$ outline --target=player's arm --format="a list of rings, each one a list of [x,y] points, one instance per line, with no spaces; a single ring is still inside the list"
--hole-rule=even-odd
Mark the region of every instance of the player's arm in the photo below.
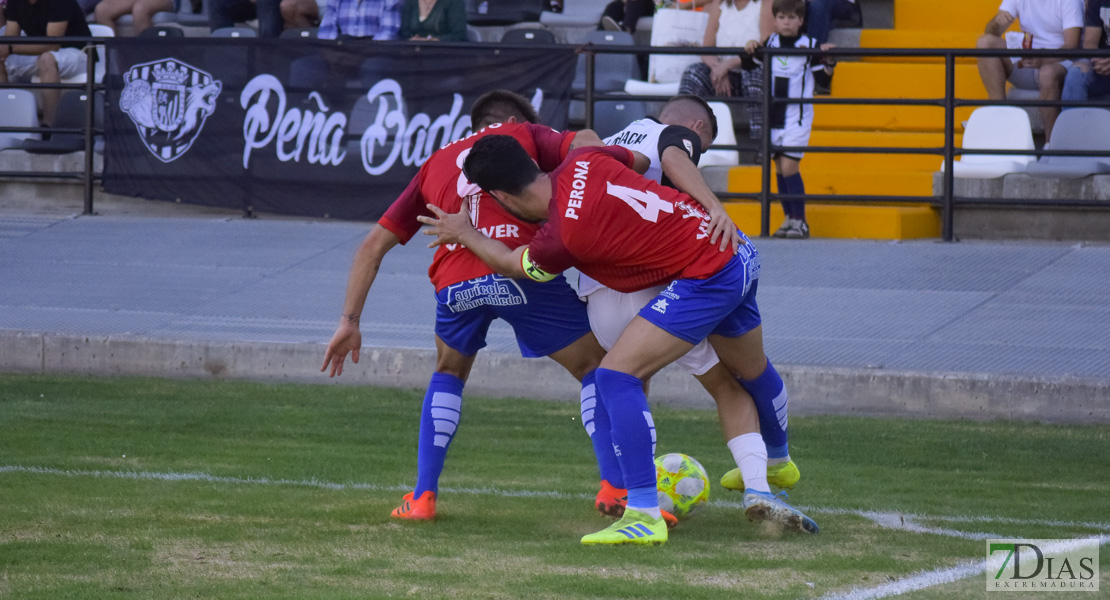
[[[383,257],[401,241],[395,234],[379,224],[374,226],[356,252],[349,275],[344,304],[338,326],[327,348],[321,372],[325,371],[331,366],[329,377],[341,375],[347,354],[351,353],[353,362],[358,363],[361,344],[360,317],[370,289],[378,273]]]
[[[417,218],[428,227],[423,234],[437,237],[428,246],[433,247],[446,244],[462,244],[500,275],[512,278],[526,278],[530,276],[521,265],[527,246],[511,250],[502,242],[488,237],[475,229],[470,222],[466,206],[458,213],[448,213],[430,203],[427,208],[433,213],[434,217],[422,216]]]
[[[662,152],[661,163],[663,172],[674,186],[694,199],[710,214],[710,243],[716,243],[720,238],[720,250],[725,251],[730,248],[735,252],[742,241],[735,225],[714,192],[708,186],[697,167],[688,154],[678,147],[671,145]]]
[[[605,146],[605,143],[595,131],[590,129],[587,129],[576,132],[570,144],[568,152],[580,148],[594,146]]]

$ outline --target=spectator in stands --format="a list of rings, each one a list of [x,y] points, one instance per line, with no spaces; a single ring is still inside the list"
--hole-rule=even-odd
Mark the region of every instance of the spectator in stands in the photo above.
[[[685,70],[680,81],[679,94],[697,96],[702,98],[740,96],[754,98],[762,98],[762,76],[760,70],[742,70],[740,56],[705,55],[701,57],[701,62],[694,63]],[[761,4],[771,4],[770,0],[712,0],[706,7],[709,17],[702,47],[742,47],[750,40],[763,38],[759,29]],[[759,138],[762,128],[762,114],[757,105],[748,105],[750,134],[753,139]]]
[[[745,44],[744,69],[751,69],[762,62],[764,68],[771,68],[771,79],[775,81],[774,97],[804,99],[813,97],[813,76],[816,71],[832,71],[833,62],[816,56],[777,56],[769,63],[755,53],[760,46],[771,48],[803,48],[827,50],[831,44],[818,45],[815,40],[802,33],[806,9],[805,0],[773,0],[773,11],[775,18],[775,33],[762,42],[754,39]],[[808,145],[814,117],[814,106],[810,104],[783,104],[772,104],[770,141],[776,146],[803,147]],[[780,193],[801,196],[805,194],[804,182],[800,173],[800,163],[804,153],[796,150],[775,152],[778,189]],[[809,237],[809,229],[805,214],[805,200],[782,200],[785,222],[772,236],[799,239]]]
[[[1110,57],[1079,60],[1069,67],[1062,93],[1062,100],[1084,102],[1090,99],[1106,99],[1110,94]],[[1110,47],[1110,0],[1087,0],[1082,39],[1082,49],[1105,49]]]
[[[85,15],[90,15],[94,13],[95,7],[99,4],[100,0],[78,0],[78,3],[81,7]]]
[[[655,11],[655,0],[614,0],[605,6],[598,30],[602,30],[635,32],[638,20],[642,17],[652,16]]]
[[[401,15],[400,39],[412,40],[466,41],[466,8],[463,0],[405,0]]]
[[[999,12],[987,25],[985,32],[978,40],[977,47],[981,49],[1005,49],[1007,45],[1003,35],[1016,19],[1020,20],[1021,26],[1033,49],[1075,48],[1079,45],[1081,29],[1083,25],[1083,0],[1002,0]],[[1040,91],[1039,100],[1060,100],[1066,74],[1071,62],[1053,58],[1024,58],[1015,63],[1008,57],[978,58],[978,69],[990,100],[1006,100],[1006,81],[1020,88]],[[1040,107],[1046,139],[1050,139],[1052,129],[1059,111],[1058,107]]]
[[[399,40],[401,21],[400,9],[402,0],[328,0],[324,15],[321,21],[318,37],[324,39],[360,38],[382,40]]]
[[[827,44],[834,21],[838,20],[847,21],[862,27],[862,11],[858,0],[807,0],[807,11],[805,19],[805,33],[820,46]],[[831,75],[822,71],[814,74],[815,84],[815,94],[826,95],[831,92]],[[774,18],[771,11],[770,2],[765,2],[761,15],[760,28],[765,35],[774,30]]]
[[[318,26],[326,6],[326,0],[281,0],[280,9],[285,29],[304,29]]]
[[[209,0],[209,26],[211,31],[235,26],[235,23],[258,19],[259,25],[259,37],[278,38],[285,27],[281,9],[281,0]]]
[[[175,12],[174,0],[102,0],[95,5],[94,14],[96,23],[116,29],[116,21],[121,17],[128,14],[132,15],[132,34],[137,35],[152,25],[153,16],[159,12]]]
[[[62,80],[86,72],[87,59],[82,49],[84,44],[80,42],[62,42],[58,44],[11,44],[0,38],[0,83],[27,83],[37,75],[42,83],[58,83]],[[90,37],[91,33],[84,14],[75,0],[8,0],[4,11],[6,20],[6,38],[18,38],[22,32],[31,37]],[[41,89],[43,114],[42,125],[47,127],[52,122],[60,96],[60,90],[56,89]]]

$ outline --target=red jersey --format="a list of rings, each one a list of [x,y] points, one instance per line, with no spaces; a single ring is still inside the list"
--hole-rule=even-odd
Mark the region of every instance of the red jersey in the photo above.
[[[630,169],[633,159],[631,152],[619,146],[581,148],[570,153],[562,164],[552,173],[553,196],[548,220],[535,235],[528,249],[528,260],[546,273],[558,273],[573,266],[605,285],[620,292],[630,292],[668,283],[676,279],[702,279],[717,273],[733,256],[733,252],[721,252],[716,244],[710,244],[708,232],[709,216],[701,205],[687,195],[644,178]]]
[[[458,213],[465,198],[468,203],[471,224],[490,238],[497,239],[512,249],[529,243],[540,225],[520,220],[508,213],[494,200],[465,178],[462,172],[463,162],[476,141],[486,135],[507,135],[515,138],[546,172],[556,168],[566,154],[574,134],[558,132],[546,126],[522,123],[518,124],[494,124],[476,133],[447,145],[431,155],[405,190],[379,220],[379,224],[397,236],[404,245],[418,232],[422,225],[416,218],[421,215],[433,216],[425,205],[432,204],[449,213]],[[438,246],[429,270],[429,277],[437,291],[449,285],[490,274],[494,271],[467,249],[456,244]]]

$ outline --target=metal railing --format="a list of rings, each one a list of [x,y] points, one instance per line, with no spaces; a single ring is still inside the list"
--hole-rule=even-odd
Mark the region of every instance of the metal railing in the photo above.
[[[105,87],[95,81],[96,47],[104,42],[104,38],[87,37],[73,38],[43,37],[0,37],[3,43],[15,46],[41,44],[54,45],[75,42],[85,44],[84,51],[86,55],[86,81],[82,83],[0,83],[0,90],[11,88],[28,89],[46,89],[79,90],[86,92],[85,126],[79,130],[53,127],[0,127],[0,132],[25,133],[44,133],[55,134],[78,133],[84,136],[84,158],[83,171],[79,173],[20,171],[0,171],[0,177],[11,178],[46,179],[81,179],[83,186],[83,214],[93,214],[93,200],[94,184],[99,178],[94,172],[94,145],[95,135],[104,133],[94,127],[95,119],[96,93]]]
[[[1105,52],[1086,50],[883,49],[837,48],[828,50],[761,48],[765,57],[779,56],[820,55],[834,57],[943,58],[946,94],[941,98],[914,99],[896,98],[833,98],[822,96],[810,99],[772,98],[768,93],[761,98],[729,97],[709,97],[709,101],[760,106],[764,124],[769,123],[773,105],[783,103],[806,103],[816,105],[858,105],[928,106],[944,108],[944,146],[938,147],[813,146],[800,147],[780,146],[771,143],[770,128],[764,125],[760,142],[762,172],[761,191],[753,193],[721,193],[721,199],[755,199],[761,203],[761,236],[769,236],[771,200],[800,200],[841,203],[887,203],[930,204],[939,208],[942,216],[942,238],[952,242],[954,209],[963,206],[1000,205],[1110,208],[1110,203],[1079,199],[979,198],[956,196],[954,188],[954,160],[957,155],[983,154],[998,155],[1083,156],[1110,157],[1108,151],[1010,150],[974,150],[955,147],[955,109],[962,106],[1076,106],[1062,101],[1021,100],[966,100],[955,97],[955,66],[957,58],[1002,57],[1020,56],[1031,57],[1080,58],[1105,57]],[[923,196],[807,194],[799,197],[770,191],[770,163],[773,152],[802,151],[809,153],[904,154],[930,154],[943,157],[944,171],[940,195]],[[95,136],[104,132],[95,128],[95,94],[106,86],[95,82],[95,47],[106,42],[104,38],[21,38],[2,38],[6,44],[56,44],[60,41],[85,43],[88,76],[82,84],[42,84],[2,83],[0,88],[83,90],[87,95],[85,126],[81,129],[0,127],[0,131],[32,133],[82,133],[85,141],[84,170],[78,173],[59,173],[0,171],[0,178],[81,179],[84,187],[84,214],[93,214],[93,188],[100,177],[93,172]],[[676,48],[585,44],[577,48],[585,57],[586,87],[582,96],[586,106],[585,119],[587,128],[593,128],[593,110],[595,102],[620,100],[666,101],[671,96],[629,95],[621,93],[598,93],[594,86],[597,55],[604,54],[738,55],[744,52],[744,48]],[[504,49],[523,48],[536,49],[534,44],[501,44],[433,43],[438,47],[479,48],[494,52]],[[749,147],[738,145],[711,145],[712,149],[743,150]],[[770,70],[763,69],[763,90],[770,89]],[[430,45],[426,42],[377,42],[381,44]],[[1110,102],[1088,102],[1081,105],[1110,108]]]
[[[722,199],[757,199],[761,205],[761,236],[769,236],[771,200],[797,200],[844,203],[887,203],[930,204],[940,208],[943,240],[954,241],[954,209],[963,206],[1001,205],[1089,208],[1097,207],[1110,209],[1110,203],[1095,200],[1032,198],[977,198],[956,196],[954,187],[954,161],[956,156],[970,154],[1110,157],[1110,151],[1008,150],[974,150],[955,147],[955,109],[964,106],[1088,106],[1110,108],[1108,101],[1078,103],[1042,100],[966,100],[955,96],[956,59],[967,57],[1088,58],[1107,57],[1106,52],[1097,50],[931,49],[888,49],[834,48],[829,50],[760,48],[764,57],[820,55],[839,59],[843,57],[942,58],[944,62],[945,93],[943,98],[835,98],[820,96],[810,99],[775,98],[765,92],[761,99],[738,97],[708,97],[708,101],[760,106],[764,124],[760,141],[762,176],[760,193],[718,193]],[[771,155],[784,151],[816,153],[901,154],[931,154],[944,158],[941,195],[922,196],[805,194],[791,195],[770,192]],[[944,147],[817,146],[780,146],[771,143],[770,118],[774,104],[930,106],[944,108]],[[641,53],[683,55],[739,55],[745,52],[743,48],[674,48],[585,44],[579,50],[585,54],[587,87],[582,97],[586,104],[585,127],[593,128],[593,106],[595,102],[621,100],[666,101],[668,96],[630,95],[622,93],[598,93],[593,86],[597,54]],[[712,145],[711,149],[744,150],[747,146],[736,145]],[[763,90],[770,90],[770,69],[763,69]]]

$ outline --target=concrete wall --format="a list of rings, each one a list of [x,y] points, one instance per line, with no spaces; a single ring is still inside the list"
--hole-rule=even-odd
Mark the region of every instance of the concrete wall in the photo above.
[[[955,179],[955,194],[962,197],[999,199],[999,205],[958,208],[954,215],[954,233],[957,238],[980,239],[1038,239],[1049,240],[1110,241],[1110,175],[1099,175],[1076,179],[1050,179],[1034,177],[1024,174],[1011,174],[1000,178],[988,179]],[[1006,198],[1049,199],[1065,200],[1078,199],[1106,201],[1105,206],[1096,208],[1065,208],[1010,206],[1004,204]],[[943,176],[939,172],[934,174],[933,193],[939,195],[943,185]]]
[[[364,348],[359,365],[348,364],[343,376],[332,380],[319,372],[324,346],[317,344],[285,344],[242,342],[174,341],[126,336],[90,336],[0,331],[0,372],[102,376],[144,376],[213,380],[250,380],[345,385],[364,385],[424,389],[434,366],[435,353],[431,350]],[[792,415],[841,415],[937,418],[1005,419],[1069,423],[1110,422],[1110,382],[1063,378],[1034,378],[1011,376],[898,372],[879,370],[778,366],[790,391]],[[481,353],[467,385],[468,393],[499,397],[520,397],[577,402],[578,384],[551,360],[520,358],[509,354]],[[713,403],[692,377],[670,366],[652,380],[651,399],[657,404],[712,409]]]

